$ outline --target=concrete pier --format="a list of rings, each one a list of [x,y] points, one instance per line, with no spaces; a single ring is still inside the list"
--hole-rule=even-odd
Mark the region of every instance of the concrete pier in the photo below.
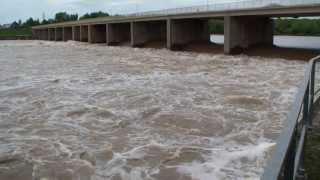
[[[108,22],[106,32],[107,30],[107,45],[117,45],[129,43],[131,42],[131,24],[129,23],[109,23]]]
[[[42,30],[38,29],[33,29],[32,32],[32,38],[34,39],[38,39],[39,41],[40,37],[40,31]]]
[[[152,21],[148,22],[132,22],[131,25],[131,45],[134,46],[139,46],[141,47],[146,45],[147,43],[152,42],[161,43],[160,46],[161,44],[164,48],[166,45],[166,40],[167,32],[166,25],[167,27],[166,21]]]
[[[167,23],[167,48],[172,49],[179,49],[189,43],[196,42],[204,42],[206,43],[210,42],[210,36],[208,26],[208,20],[206,19],[193,19],[173,20],[169,19]]]
[[[272,46],[273,44],[273,20],[267,17],[233,17],[227,16],[229,17],[225,17],[224,23],[225,35],[224,50],[225,54],[236,54],[241,53],[245,49],[255,45],[259,45]]]
[[[67,41],[72,40],[72,27],[64,27],[63,30],[63,41]]]
[[[63,28],[55,28],[55,41],[62,41],[63,39]]]
[[[106,43],[106,37],[107,39],[106,32],[106,24],[98,24],[96,25],[90,25],[89,27],[89,31],[88,35],[89,33],[88,42],[91,43]]]
[[[81,25],[80,28],[80,41],[84,42],[88,42],[88,34],[89,34],[88,30],[88,26],[86,25]]]
[[[40,31],[40,38],[38,39],[44,40],[48,40],[48,29],[44,29]]]
[[[55,28],[49,28],[48,31],[48,37],[49,35],[48,40],[50,41],[54,41],[55,39]]]
[[[72,29],[72,40],[75,41],[80,41],[80,26],[73,26]]]
[[[36,31],[36,35],[37,34],[39,40],[48,40],[48,29],[42,29],[38,31]]]

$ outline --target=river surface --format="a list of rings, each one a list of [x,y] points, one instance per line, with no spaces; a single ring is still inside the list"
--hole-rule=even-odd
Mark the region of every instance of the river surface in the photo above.
[[[158,50],[123,47],[109,47],[77,42],[11,41],[0,41],[0,179],[11,180],[171,180],[210,180],[259,179],[277,138],[282,129],[282,125],[303,77],[305,62],[255,57],[200,54],[188,52],[174,52],[163,49]]]
[[[320,37],[318,36],[274,36],[274,45],[279,46],[277,47],[294,48],[311,49],[320,50]],[[219,44],[223,44],[224,42],[224,36],[222,35],[211,35],[211,41],[216,43]]]

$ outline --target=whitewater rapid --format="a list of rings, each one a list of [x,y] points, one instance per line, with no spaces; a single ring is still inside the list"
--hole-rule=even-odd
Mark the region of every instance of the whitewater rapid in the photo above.
[[[287,113],[303,76],[306,63],[299,61],[289,61],[282,59],[271,59],[259,57],[215,55],[186,52],[174,52],[163,49],[141,49],[126,47],[111,47],[75,42],[17,41],[0,41],[0,179],[11,178],[19,180],[102,180],[106,179],[123,180],[157,179],[161,180],[178,179],[188,180],[259,179],[280,132]]]

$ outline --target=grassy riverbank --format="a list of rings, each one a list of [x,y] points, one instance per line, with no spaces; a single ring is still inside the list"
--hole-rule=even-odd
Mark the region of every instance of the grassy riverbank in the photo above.
[[[305,36],[320,36],[320,19],[274,19],[274,34],[277,35],[286,35]],[[223,20],[211,20],[209,24],[209,31],[214,34],[223,34],[224,32],[224,24]]]
[[[16,37],[23,36],[31,36],[32,34],[31,27],[20,27],[18,28],[6,28],[0,29],[0,38]]]

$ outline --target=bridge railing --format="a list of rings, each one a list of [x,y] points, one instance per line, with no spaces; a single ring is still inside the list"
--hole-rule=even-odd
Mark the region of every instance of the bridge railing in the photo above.
[[[304,162],[304,153],[306,136],[309,128],[312,126],[313,112],[313,107],[315,102],[319,100],[320,84],[320,55],[310,61],[305,74],[305,77],[294,102],[292,108],[287,117],[287,119],[284,125],[284,129],[281,134],[273,151],[271,158],[266,167],[263,175],[261,179],[264,180],[273,180],[280,179],[293,180],[299,177],[304,175],[303,160]]]
[[[127,14],[123,14],[123,15],[132,16],[149,16],[168,15],[183,14],[187,13],[206,12],[213,12],[222,11],[235,10],[250,9],[274,7],[291,6],[296,6],[303,5],[301,6],[310,5],[315,5],[320,4],[319,0],[245,0],[241,1],[228,3],[211,3],[195,6],[176,8],[161,10],[148,11],[144,12],[139,12]]]

